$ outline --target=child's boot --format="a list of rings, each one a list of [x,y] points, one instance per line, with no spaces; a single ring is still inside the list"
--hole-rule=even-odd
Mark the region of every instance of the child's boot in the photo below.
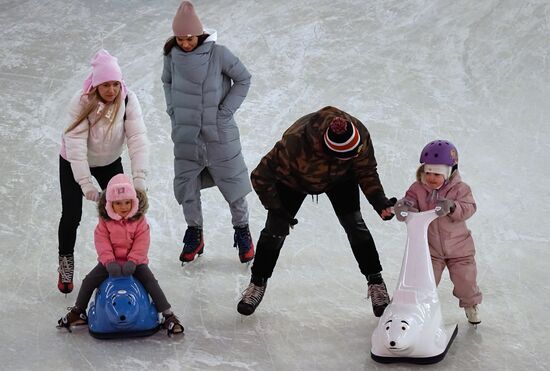
[[[390,300],[385,283],[384,282],[381,273],[372,274],[367,276],[368,284],[368,293],[367,297],[371,299],[374,315],[378,317],[382,316],[383,312],[390,302]]]
[[[78,307],[75,306],[67,308],[69,311],[66,316],[63,317],[58,320],[58,328],[66,328],[71,333],[71,326],[76,326],[87,325],[88,321],[87,314],[86,316],[86,311]]]
[[[247,288],[243,291],[242,297],[237,307],[238,312],[243,315],[251,315],[255,310],[261,302],[266,290],[267,283],[267,279],[260,279],[253,277],[250,283]]]
[[[168,336],[172,336],[174,334],[180,334],[184,332],[184,328],[181,324],[179,320],[173,312],[169,311],[168,313],[163,313],[163,318],[162,327],[167,330],[167,334]]]
[[[188,262],[193,261],[196,255],[200,255],[203,253],[204,247],[203,232],[201,228],[189,226],[186,231],[183,241],[184,245],[183,249],[180,255],[180,262]]]
[[[74,264],[74,257],[72,253],[68,255],[59,255],[58,280],[58,288],[61,293],[67,294],[73,291],[73,286]]]
[[[242,264],[251,261],[254,257],[254,246],[248,225],[240,227],[234,227],[235,231],[234,236],[234,247],[238,248],[239,254],[239,258]]]
[[[478,306],[476,305],[473,306],[464,308],[466,316],[470,324],[476,326],[481,323]]]

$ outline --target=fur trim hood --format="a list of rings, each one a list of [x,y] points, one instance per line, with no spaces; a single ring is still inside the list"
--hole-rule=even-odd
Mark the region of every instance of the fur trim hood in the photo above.
[[[126,220],[131,221],[140,219],[147,212],[148,208],[148,198],[145,192],[136,189],[136,195],[139,202],[138,209],[136,213],[131,217]],[[99,217],[105,220],[113,220],[108,214],[106,208],[107,201],[106,200],[106,191],[103,191],[100,196],[100,199],[97,206],[98,210]]]

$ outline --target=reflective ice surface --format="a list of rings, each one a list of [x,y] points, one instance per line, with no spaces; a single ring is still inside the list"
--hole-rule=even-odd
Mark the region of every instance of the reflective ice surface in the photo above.
[[[298,216],[299,223],[286,242],[263,302],[254,315],[242,319],[235,306],[249,279],[249,270],[238,262],[228,208],[217,190],[204,191],[206,254],[183,269],[177,260],[185,227],[182,213],[172,194],[172,144],[160,78],[163,42],[171,35],[171,20],[180,1],[0,1],[0,101],[0,195],[4,211],[0,226],[0,363],[4,369],[79,369],[340,370],[409,369],[407,365],[381,366],[370,359],[371,335],[377,323],[366,297],[366,283],[355,262],[345,236],[325,195],[316,203],[306,200]],[[253,75],[252,91],[238,113],[244,156],[251,171],[295,118],[330,104],[336,106],[363,120],[372,134],[381,176],[387,195],[401,197],[414,178],[419,151],[426,142],[438,137],[450,139],[458,146],[463,179],[472,186],[479,210],[469,222],[476,243],[480,286],[485,298],[480,308],[483,322],[476,331],[468,325],[445,273],[439,292],[444,320],[459,323],[459,332],[445,359],[431,369],[550,370],[548,265],[550,258],[547,210],[549,195],[550,6],[547,1],[325,1],[197,1],[196,6],[205,26],[218,29],[219,42],[228,46],[246,64]],[[152,229],[151,267],[185,326],[185,336],[168,339],[162,332],[145,339],[99,341],[85,331],[56,331],[56,321],[74,301],[82,278],[96,263],[92,236],[96,221],[94,206],[86,201],[77,243],[75,292],[65,297],[57,291],[57,225],[59,217],[58,152],[69,99],[88,74],[90,57],[101,46],[119,57],[128,85],[139,95],[152,144],[149,218]],[[377,244],[390,292],[397,284],[405,241],[405,226],[395,221],[382,222],[363,197],[363,214]],[[251,229],[256,240],[266,215],[255,193],[250,195]]]

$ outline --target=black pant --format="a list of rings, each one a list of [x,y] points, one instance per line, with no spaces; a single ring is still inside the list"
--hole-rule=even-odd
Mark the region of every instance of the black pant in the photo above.
[[[158,312],[163,312],[168,309],[170,309],[170,305],[165,296],[156,279],[147,264],[141,264],[137,266],[133,275],[144,287],[154,302]],[[105,267],[99,262],[86,276],[79,291],[75,305],[80,308],[86,310],[90,299],[94,291],[109,275]]]
[[[62,212],[58,229],[59,255],[66,255],[73,254],[79,224],[81,220],[82,213],[83,195],[80,185],[76,182],[69,162],[60,156],[59,159],[59,174],[62,205]],[[95,177],[103,191],[110,180],[115,174],[124,173],[120,156],[116,161],[106,166],[90,168],[91,175]]]
[[[336,185],[326,193],[340,222],[346,233],[361,273],[366,276],[382,271],[377,250],[371,234],[363,220],[360,210],[360,197],[358,184],[354,179]],[[253,278],[256,283],[271,277],[284,241],[290,230],[290,222],[269,209],[265,226],[260,235],[257,245],[257,249],[253,265],[251,269]],[[296,215],[304,200],[307,195],[296,191],[278,182],[276,186],[284,207],[292,218]]]

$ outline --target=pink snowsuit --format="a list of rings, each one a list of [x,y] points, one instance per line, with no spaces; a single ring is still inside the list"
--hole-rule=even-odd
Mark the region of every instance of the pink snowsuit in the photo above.
[[[422,166],[417,173],[417,181],[411,185],[404,198],[409,201],[420,211],[435,209],[437,199],[448,199],[454,201],[456,209],[448,215],[439,217],[430,223],[428,230],[428,240],[436,284],[439,284],[443,270],[447,266],[451,280],[454,285],[453,295],[458,298],[460,307],[469,307],[481,303],[482,295],[476,281],[477,271],[475,259],[475,248],[473,239],[465,221],[476,212],[476,204],[469,186],[461,180],[458,170],[447,180],[439,190],[433,190],[421,182],[422,172]]]

